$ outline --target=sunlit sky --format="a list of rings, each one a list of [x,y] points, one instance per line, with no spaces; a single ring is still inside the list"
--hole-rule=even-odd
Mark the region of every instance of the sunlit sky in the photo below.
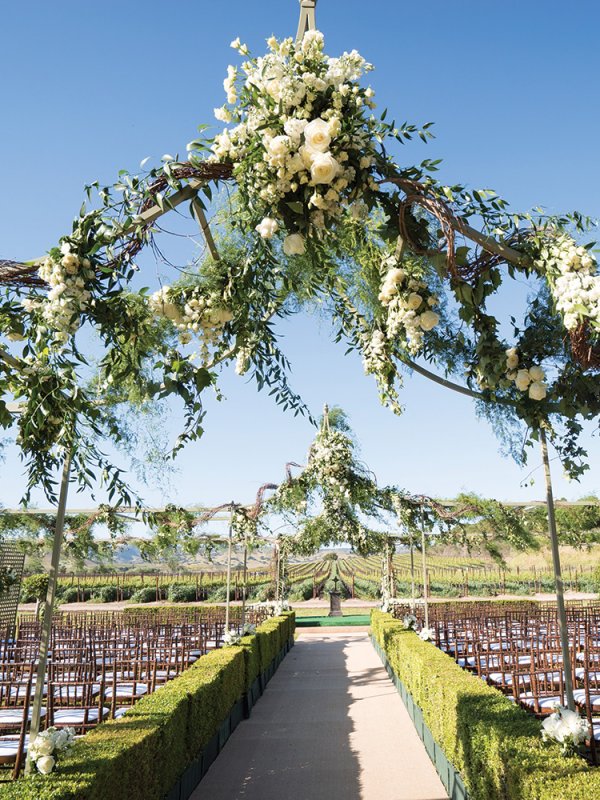
[[[147,155],[157,162],[164,153],[182,153],[202,122],[216,126],[211,110],[223,102],[222,82],[227,65],[238,58],[228,45],[237,35],[259,54],[268,35],[295,35],[298,18],[298,0],[158,3],[150,0],[92,3],[58,0],[53,3],[26,0],[4,6],[0,57],[2,125],[3,189],[0,198],[0,257],[26,259],[40,256],[66,232],[83,199],[83,185],[91,181],[113,182],[122,166],[134,171]],[[524,1],[484,2],[432,0],[426,3],[344,0],[319,0],[316,16],[330,55],[355,48],[377,67],[370,77],[380,111],[386,107],[397,121],[435,122],[435,141],[406,146],[399,155],[409,164],[428,158],[443,158],[441,180],[465,183],[473,188],[493,187],[521,211],[540,204],[555,212],[575,209],[600,217],[598,144],[600,55],[596,40],[600,14],[597,4]],[[394,483],[411,491],[449,497],[465,489],[501,499],[543,498],[543,479],[536,450],[526,470],[500,455],[498,443],[487,423],[476,418],[472,402],[416,376],[407,377],[402,395],[405,412],[400,418],[379,406],[374,381],[364,376],[358,356],[344,356],[344,346],[333,345],[327,323],[304,314],[280,325],[281,345],[293,364],[292,383],[316,415],[325,403],[344,407],[361,446],[362,457],[382,483]],[[134,481],[148,503],[216,504],[230,500],[250,502],[261,483],[281,480],[285,462],[303,460],[314,430],[307,420],[284,413],[251,382],[228,369],[221,378],[224,401],[207,398],[206,434],[178,457],[171,479],[145,487]],[[588,427],[584,439],[592,466],[579,485],[564,481],[559,463],[553,462],[557,495],[573,499],[598,490],[598,440]],[[15,507],[25,486],[16,450],[9,447],[2,469],[0,503]],[[145,285],[156,286],[158,273],[170,281],[176,277],[148,253],[140,259]],[[197,252],[192,241],[178,240],[174,251],[183,263]],[[175,412],[161,427],[174,440],[180,420]],[[507,311],[520,301],[510,289],[501,306]],[[90,505],[91,499],[73,496],[71,506]]]

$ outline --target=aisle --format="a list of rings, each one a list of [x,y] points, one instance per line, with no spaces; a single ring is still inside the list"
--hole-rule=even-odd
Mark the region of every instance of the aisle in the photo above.
[[[252,712],[251,718],[241,723],[193,795],[192,800],[359,800],[444,800],[447,795],[426,753],[400,698],[382,666],[365,631],[353,632],[329,630],[325,632],[302,633]]]

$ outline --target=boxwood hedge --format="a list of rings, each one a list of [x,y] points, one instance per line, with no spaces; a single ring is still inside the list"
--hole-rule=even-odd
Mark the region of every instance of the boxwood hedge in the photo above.
[[[470,800],[577,800],[600,797],[600,769],[591,768],[581,757],[562,757],[558,745],[542,745],[539,721],[512,703],[498,691],[458,666],[454,660],[428,642],[424,642],[413,632],[405,630],[402,623],[379,611],[372,611],[372,632],[394,671],[423,712],[425,722],[448,759],[460,773],[468,790]]]
[[[150,696],[142,698],[123,718],[103,723],[77,742],[58,770],[48,776],[34,775],[0,787],[0,798],[8,800],[146,800],[163,800],[182,774],[219,730],[232,708],[245,694],[264,667],[265,659],[276,656],[295,631],[295,615],[290,613],[269,620],[259,626],[255,635],[244,637],[242,646],[215,650],[202,657],[183,674]]]

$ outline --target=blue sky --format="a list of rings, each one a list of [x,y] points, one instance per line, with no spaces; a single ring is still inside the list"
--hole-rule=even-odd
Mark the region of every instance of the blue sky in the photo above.
[[[237,59],[229,44],[237,35],[259,54],[268,35],[295,35],[298,17],[297,0],[234,1],[229,3],[108,1],[98,4],[61,0],[53,3],[25,1],[6,5],[0,55],[0,88],[3,191],[0,196],[0,256],[25,259],[43,254],[67,230],[83,199],[82,185],[91,181],[112,182],[122,166],[134,171],[143,157],[184,151],[200,123],[214,123],[212,109],[223,102],[222,83],[227,64]],[[409,164],[428,158],[444,158],[441,179],[478,188],[493,187],[521,210],[540,204],[555,212],[576,208],[600,217],[598,141],[600,56],[596,40],[600,12],[596,3],[520,2],[371,2],[319,0],[316,17],[332,56],[355,47],[377,67],[371,78],[380,111],[386,106],[397,121],[435,122],[436,140],[404,147],[400,154]],[[362,456],[383,483],[394,483],[413,491],[448,496],[467,489],[502,499],[542,498],[542,471],[533,472],[534,486],[522,485],[530,470],[540,465],[535,456],[525,471],[501,455],[489,425],[476,419],[472,403],[416,376],[407,379],[402,399],[407,411],[400,419],[379,406],[374,383],[364,376],[358,359],[331,343],[326,323],[304,315],[281,325],[282,347],[293,363],[292,383],[316,414],[325,402],[346,408],[362,448]],[[281,479],[284,462],[303,459],[313,431],[307,421],[282,413],[269,398],[231,370],[221,379],[226,401],[207,400],[206,435],[177,458],[178,471],[169,486],[141,489],[148,502],[218,503],[231,499],[249,502],[260,484]],[[563,482],[559,465],[554,468],[557,495],[574,498],[597,489],[598,439],[587,435],[591,469],[579,485]],[[10,451],[2,469],[0,503],[13,507],[24,486],[17,457]],[[157,268],[150,254],[141,259],[146,284],[156,283]],[[503,302],[507,309],[519,299],[509,293]],[[175,436],[176,415],[166,426]]]

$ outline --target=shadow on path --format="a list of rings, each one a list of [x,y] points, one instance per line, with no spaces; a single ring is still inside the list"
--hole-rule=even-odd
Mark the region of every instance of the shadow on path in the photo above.
[[[322,632],[317,634],[301,635],[269,684],[265,693],[253,710],[251,718],[241,723],[192,796],[192,800],[443,800],[447,797],[394,687],[381,666],[366,634]],[[409,723],[406,733],[403,711]]]

